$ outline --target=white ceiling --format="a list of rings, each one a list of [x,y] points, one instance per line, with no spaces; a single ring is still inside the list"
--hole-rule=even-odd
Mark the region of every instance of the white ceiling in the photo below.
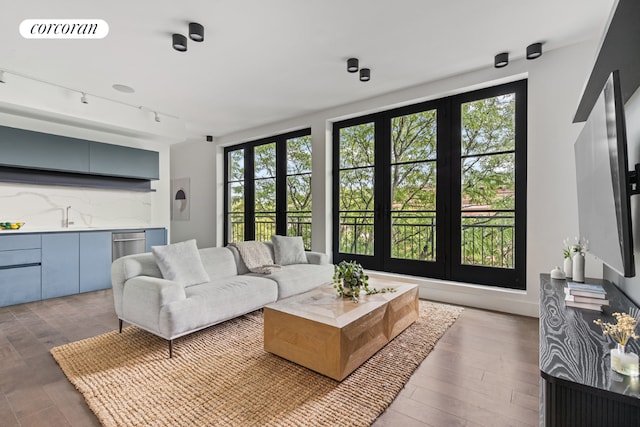
[[[544,42],[543,50],[547,51],[588,39],[600,38],[615,0],[226,0],[127,0],[26,0],[3,7],[0,19],[0,68],[110,99],[142,106],[179,117],[185,124],[189,137],[200,137],[209,134],[217,136],[367,98],[476,69],[491,67],[494,55],[503,51],[509,52],[512,59],[524,56],[526,46],[534,42]],[[18,29],[21,21],[29,18],[92,18],[105,20],[110,26],[109,36],[100,40],[38,40],[21,38]],[[186,34],[190,20],[205,26],[205,42],[190,42],[186,53],[179,53],[171,48],[171,32]],[[353,56],[360,59],[361,66],[371,68],[371,82],[359,82],[356,74],[346,73],[346,59]],[[136,89],[134,94],[119,93],[111,87],[115,83],[128,85]]]

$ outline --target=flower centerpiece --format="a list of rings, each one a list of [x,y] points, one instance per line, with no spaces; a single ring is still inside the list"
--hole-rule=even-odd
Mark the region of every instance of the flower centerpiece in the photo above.
[[[639,376],[639,359],[637,354],[626,352],[626,345],[629,340],[640,338],[640,336],[635,333],[638,319],[626,313],[614,312],[613,316],[616,320],[615,324],[604,322],[599,318],[593,322],[601,327],[604,335],[608,335],[612,337],[617,344],[616,348],[611,349],[611,368],[615,371],[624,375]]]
[[[395,292],[395,288],[384,288],[379,290],[374,288],[369,288],[368,283],[369,277],[365,274],[361,265],[355,261],[344,261],[344,260],[334,266],[334,287],[340,296],[349,298],[353,301],[357,303],[361,290],[365,291],[367,295],[389,292]]]

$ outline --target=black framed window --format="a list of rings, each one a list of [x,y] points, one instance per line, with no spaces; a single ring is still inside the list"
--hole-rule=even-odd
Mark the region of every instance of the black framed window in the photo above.
[[[525,288],[526,252],[526,80],[507,84],[348,120],[334,124],[333,192],[334,196],[334,262],[353,259],[370,269],[521,289]]]
[[[310,128],[225,148],[225,236],[224,243],[248,240],[269,241],[273,234],[302,236],[307,250],[311,248],[311,145]]]

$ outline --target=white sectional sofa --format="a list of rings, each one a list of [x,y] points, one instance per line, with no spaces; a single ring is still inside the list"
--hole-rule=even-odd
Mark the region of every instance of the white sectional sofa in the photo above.
[[[112,265],[112,282],[115,310],[119,319],[121,332],[123,321],[144,329],[169,341],[169,357],[173,354],[173,339],[258,309],[279,299],[305,292],[319,286],[332,282],[334,269],[325,254],[305,251],[306,263],[284,265],[281,269],[270,274],[250,273],[234,247],[214,247],[197,250],[209,281],[186,286],[178,281],[164,279],[153,253],[131,255],[115,260]],[[267,241],[265,244],[273,257],[273,245]]]

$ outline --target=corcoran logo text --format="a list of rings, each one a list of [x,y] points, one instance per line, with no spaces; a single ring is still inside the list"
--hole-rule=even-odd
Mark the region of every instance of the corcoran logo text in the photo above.
[[[24,38],[35,39],[100,39],[106,37],[109,31],[109,26],[104,20],[98,19],[25,19],[20,25],[19,29],[20,33]]]

